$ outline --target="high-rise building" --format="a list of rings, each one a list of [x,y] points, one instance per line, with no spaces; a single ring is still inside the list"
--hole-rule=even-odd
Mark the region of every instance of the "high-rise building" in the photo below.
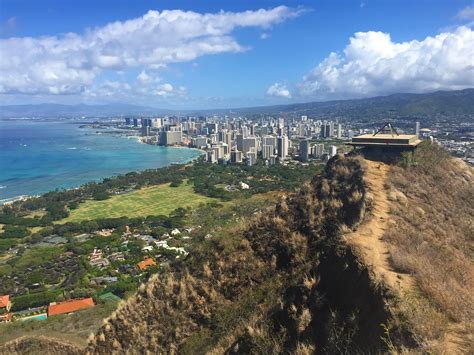
[[[238,134],[236,138],[236,142],[237,150],[241,152],[243,151],[243,144],[244,138],[243,134]]]
[[[420,122],[417,121],[416,123],[415,132],[416,136],[419,137],[420,131]]]
[[[283,128],[284,126],[284,118],[279,118],[278,121],[278,128]]]
[[[243,143],[242,152],[245,153],[252,151],[257,152],[257,138],[255,137],[248,137],[243,139]]]
[[[218,124],[216,123],[208,123],[207,126],[209,133],[217,133],[218,129]]]
[[[182,137],[182,132],[177,130],[175,131],[164,131],[160,132],[160,136],[159,141],[160,139],[160,145],[165,145],[167,146],[181,143]]]
[[[211,150],[207,152],[207,162],[210,163],[216,163],[217,161],[217,157],[216,159],[215,151],[213,150]]]
[[[333,145],[330,145],[329,148],[329,157],[331,157],[331,158],[335,156],[337,153],[337,147]]]
[[[299,137],[303,137],[305,136],[306,124],[302,123],[301,123],[299,124],[298,124],[297,128],[298,132],[297,130],[297,134]]]
[[[329,138],[333,137],[334,133],[334,122],[330,121],[329,122],[323,123],[321,126],[321,137],[325,138]]]
[[[263,159],[270,159],[270,157],[274,155],[274,146],[272,145],[263,145],[262,153]]]
[[[133,125],[134,127],[138,127],[138,119],[137,118],[133,118]]]
[[[231,150],[231,162],[234,163],[241,163],[242,161],[242,152],[237,150],[233,150],[232,152]]]
[[[202,148],[207,146],[207,137],[199,136],[198,137],[192,138],[192,146],[196,148]]]
[[[342,138],[342,126],[339,122],[339,124],[337,124],[337,138],[340,139]]]
[[[211,150],[215,152],[215,158],[218,159],[223,158],[224,156],[224,147],[222,145],[218,144],[211,146]]]
[[[310,148],[310,144],[309,140],[305,139],[305,140],[300,141],[299,147],[300,155],[300,160],[304,161],[308,161],[309,159]]]
[[[131,118],[125,118],[125,123],[127,126],[131,125]]]
[[[272,149],[276,149],[277,143],[277,138],[273,136],[264,136],[262,139],[262,145],[270,145],[274,148]]]
[[[247,161],[247,165],[251,166],[256,164],[257,160],[257,153],[253,151],[246,153]]]
[[[324,152],[324,145],[322,144],[316,144],[312,147],[313,155],[314,157],[318,158],[322,157],[322,156]]]
[[[277,138],[277,145],[278,157],[285,160],[288,154],[288,148],[289,146],[288,141],[288,137],[284,135]]]
[[[227,132],[224,137],[224,141],[228,146],[230,150],[232,147],[232,132]]]
[[[143,125],[141,129],[142,133],[142,136],[150,136],[150,127],[146,125],[144,127]]]
[[[162,122],[161,118],[156,118],[151,120],[151,126],[154,128],[160,128],[162,126]]]

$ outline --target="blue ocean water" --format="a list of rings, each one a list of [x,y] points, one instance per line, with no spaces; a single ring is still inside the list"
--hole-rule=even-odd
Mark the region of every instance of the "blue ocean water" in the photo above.
[[[99,181],[104,178],[129,172],[161,167],[176,163],[184,163],[196,158],[201,154],[198,150],[155,146],[139,143],[136,138],[128,138],[124,136],[104,134],[100,135],[96,134],[97,130],[90,128],[79,128],[79,125],[66,122],[58,122],[23,120],[0,121],[0,199],[12,198],[21,195],[36,195],[57,189],[76,187],[91,181]]]

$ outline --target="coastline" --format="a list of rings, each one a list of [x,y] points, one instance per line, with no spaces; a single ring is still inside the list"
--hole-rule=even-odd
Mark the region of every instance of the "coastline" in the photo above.
[[[143,168],[135,169],[131,168],[130,170],[114,174],[106,175],[100,177],[96,179],[92,179],[79,183],[75,186],[62,188],[59,186],[49,188],[49,190],[44,190],[44,192],[31,194],[23,193],[13,196],[4,197],[0,198],[0,206],[11,204],[18,201],[22,201],[41,196],[45,194],[59,189],[62,191],[67,191],[77,189],[89,183],[94,182],[99,183],[105,179],[108,179],[134,172],[142,172],[148,170],[158,169],[181,164],[185,165],[188,164],[192,164],[202,157],[205,152],[200,149],[182,146],[170,146],[161,148],[165,148],[184,149],[195,151],[199,153],[198,155],[191,158],[180,161],[173,162],[173,161],[168,162],[164,165],[160,166]],[[132,140],[139,144],[155,145],[143,141],[142,137],[137,136]],[[131,135],[128,139],[132,137]]]

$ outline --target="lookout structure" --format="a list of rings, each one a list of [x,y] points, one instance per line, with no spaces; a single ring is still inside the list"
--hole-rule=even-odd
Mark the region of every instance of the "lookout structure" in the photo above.
[[[359,147],[365,148],[365,150],[375,150],[394,151],[398,152],[403,151],[413,151],[422,142],[417,135],[399,134],[389,121],[374,134],[365,134],[353,137],[349,145],[353,146],[354,148]]]

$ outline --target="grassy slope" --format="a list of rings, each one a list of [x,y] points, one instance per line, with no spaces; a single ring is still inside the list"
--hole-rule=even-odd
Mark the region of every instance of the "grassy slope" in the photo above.
[[[25,336],[36,338],[42,336],[70,342],[81,347],[86,345],[88,336],[92,333],[96,332],[102,324],[102,320],[114,310],[117,304],[114,302],[110,302],[97,306],[91,309],[80,311],[70,315],[55,316],[43,321],[32,320],[23,322],[19,321],[7,324],[0,324],[0,344],[4,344],[9,341]]]
[[[177,187],[171,187],[167,184],[151,187],[144,188],[127,194],[113,196],[107,200],[101,201],[96,201],[90,200],[83,203],[77,209],[72,210],[69,217],[60,221],[59,223],[72,222],[78,222],[84,220],[90,220],[100,218],[111,218],[124,216],[133,217],[153,215],[167,215],[177,208],[184,207],[189,207],[193,208],[202,203],[213,201],[213,199],[194,193],[192,185],[184,183]]]
[[[474,266],[472,262],[473,250],[472,246],[474,207],[473,169],[460,161],[451,157],[439,146],[424,146],[418,149],[415,158],[418,165],[404,169],[398,166],[393,166],[390,171],[388,185],[390,199],[394,201],[391,210],[392,223],[382,239],[388,243],[391,261],[396,270],[412,275],[416,281],[418,292],[406,295],[403,305],[416,334],[422,341],[431,345],[436,352],[454,353],[446,349],[436,349],[436,343],[451,329],[461,329],[460,333],[471,332],[474,327],[474,312],[472,306],[474,299]],[[459,338],[460,348],[474,350],[474,342],[461,334]]]

